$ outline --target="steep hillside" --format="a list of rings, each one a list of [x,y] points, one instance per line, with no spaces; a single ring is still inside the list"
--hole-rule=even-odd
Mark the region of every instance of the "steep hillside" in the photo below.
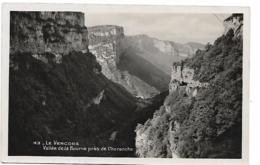
[[[195,56],[182,62],[173,63],[171,81],[169,85],[169,94],[160,109],[154,113],[153,118],[148,120],[145,124],[138,125],[136,129],[136,142],[137,154],[141,157],[165,157],[198,158],[241,158],[242,130],[242,66],[243,40],[242,36],[243,14],[234,14],[225,20],[224,24],[230,24],[227,28],[226,33],[217,39],[213,45],[207,45],[204,50],[196,52]]]
[[[44,140],[49,139],[69,140],[73,139],[80,142],[82,146],[86,145],[101,144],[109,140],[110,131],[111,131],[127,119],[127,116],[131,115],[135,108],[135,101],[133,97],[121,87],[107,80],[100,72],[100,66],[97,64],[93,55],[73,52],[63,58],[62,64],[45,64],[40,61],[36,60],[29,54],[15,54],[13,61],[20,68],[17,70],[10,69],[10,121],[9,125],[10,131],[10,154],[43,154],[46,152],[41,152],[36,149],[31,150],[33,140]],[[97,98],[102,91],[104,94],[102,98]],[[106,137],[99,138],[101,135]],[[52,154],[47,152],[46,154]]]
[[[86,38],[87,30],[84,26],[84,14],[76,12],[11,12],[10,55],[9,105],[9,155],[41,155],[109,156],[117,156],[119,152],[100,152],[79,150],[61,151],[43,150],[42,146],[45,141],[78,142],[79,146],[75,147],[118,146],[109,139],[111,134],[123,123],[129,120],[136,108],[136,99],[121,86],[107,79],[101,72],[101,67],[97,62],[95,56],[88,52],[88,42]],[[39,146],[33,142],[43,142]],[[129,154],[128,152],[123,152],[123,156]],[[48,30],[44,31],[47,25]]]
[[[135,129],[138,123],[144,124],[147,120],[153,117],[153,113],[163,104],[165,98],[168,94],[168,90],[160,94],[155,96],[155,97],[143,100],[144,99],[139,99],[137,103],[138,107],[131,117],[129,115],[129,120],[121,125],[117,131],[117,134],[115,142],[124,146],[128,146],[134,148],[133,152],[131,152],[126,156],[131,157],[136,157],[135,139],[136,139]]]
[[[123,46],[129,51],[138,56],[146,60],[158,68],[166,74],[170,75],[171,74],[171,70],[170,70],[172,62],[176,62],[184,59],[192,57],[198,49],[202,49],[204,46],[203,44],[191,42],[186,44],[182,44],[171,41],[165,41],[150,37],[146,35],[138,35],[134,36],[127,36],[123,42]]]

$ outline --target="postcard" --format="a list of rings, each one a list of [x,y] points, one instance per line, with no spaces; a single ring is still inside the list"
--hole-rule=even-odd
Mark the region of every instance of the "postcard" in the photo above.
[[[207,7],[128,5],[52,4],[3,4],[2,44],[2,161],[14,163],[71,163],[112,164],[227,164],[248,165],[248,143],[249,83],[249,7]]]

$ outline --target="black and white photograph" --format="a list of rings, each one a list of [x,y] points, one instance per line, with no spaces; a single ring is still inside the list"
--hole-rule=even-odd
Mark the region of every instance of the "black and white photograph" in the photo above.
[[[86,5],[76,10],[51,10],[40,10],[36,8],[9,10],[8,34],[9,38],[6,56],[8,60],[7,112],[6,136],[7,157],[43,157],[48,158],[57,157],[130,158],[137,159],[141,158],[184,159],[188,158],[197,159],[228,159],[241,160],[248,147],[244,147],[247,141],[244,129],[248,126],[247,115],[247,90],[248,80],[244,79],[245,67],[244,60],[248,58],[249,54],[245,54],[246,47],[244,37],[248,37],[244,27],[248,21],[247,10],[206,10],[202,12],[204,8],[189,11],[175,10],[170,8],[138,6],[138,7]]]

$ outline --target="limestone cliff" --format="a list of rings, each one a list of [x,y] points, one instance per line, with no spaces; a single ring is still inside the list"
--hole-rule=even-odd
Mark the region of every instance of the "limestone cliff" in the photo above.
[[[87,29],[84,24],[84,14],[79,12],[19,12],[15,11],[10,13],[10,19],[12,20],[10,26],[10,45],[10,54],[13,54],[17,52],[31,52],[36,59],[47,62],[49,58],[44,55],[46,53],[52,54],[54,56],[54,60],[59,64],[62,60],[62,56],[67,54],[72,51],[80,51],[84,53],[88,53],[88,46]]]
[[[89,48],[92,53],[96,56],[98,62],[99,62],[102,67],[102,73],[107,77],[115,81],[116,77],[113,73],[117,71],[117,67],[116,66],[119,60],[120,51],[118,45],[121,39],[123,39],[124,35],[123,29],[122,27],[114,26],[97,26],[93,27],[88,27],[89,33],[88,37],[90,42],[89,44]]]
[[[242,120],[242,55],[243,49],[242,26],[240,26],[239,34],[237,28],[230,28],[227,32],[216,40],[213,45],[209,45],[203,50],[197,51],[194,57],[173,64],[172,71],[171,81],[169,85],[169,94],[160,109],[155,112],[152,119],[147,120],[145,124],[139,124],[136,129],[136,153],[141,157],[146,157],[201,158],[241,158]]]
[[[234,32],[234,36],[235,38],[242,37],[243,33],[243,14],[238,13],[234,13],[236,14],[233,14],[224,20],[225,32],[226,35],[229,30],[233,30]]]
[[[132,94],[137,97],[145,98],[149,98],[161,92],[153,86],[150,85],[136,76],[131,74],[126,70],[121,70],[118,68],[118,64],[120,61],[120,57],[123,52],[123,49],[121,45],[122,40],[124,40],[124,31],[122,27],[110,25],[106,25],[102,26],[96,26],[88,28],[89,32],[88,36],[89,40],[89,49],[96,57],[98,62],[102,68],[102,73],[109,79],[121,85],[127,89]]]
[[[194,69],[187,67],[189,66],[184,66],[183,62],[181,63],[175,63],[172,67],[172,73],[171,80],[169,84],[169,95],[173,95],[176,91],[181,92],[182,90],[185,94],[186,95],[192,97],[196,97],[199,90],[207,88],[209,85],[209,83],[204,82],[204,83],[197,81],[199,80],[194,80]],[[164,105],[167,112],[170,112],[170,105],[167,104],[167,102],[165,102]]]

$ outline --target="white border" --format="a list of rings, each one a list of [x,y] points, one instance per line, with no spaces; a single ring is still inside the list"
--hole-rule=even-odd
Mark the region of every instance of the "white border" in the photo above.
[[[159,5],[161,6],[137,5],[91,5],[91,7],[104,12],[109,6],[109,12],[112,7],[117,12],[123,12],[131,10],[131,12],[152,12],[189,13],[236,13],[234,12],[244,13],[244,25],[243,34],[244,38],[243,61],[243,128],[242,159],[183,159],[161,158],[112,158],[90,157],[58,157],[18,156],[8,156],[8,108],[9,64],[9,24],[10,20],[9,11],[15,10],[20,11],[80,11],[84,12],[86,7],[90,5],[82,4],[43,4],[45,3],[38,4],[34,3],[26,4],[11,4],[4,4],[2,7],[2,94],[2,108],[2,142],[1,146],[2,152],[2,162],[36,163],[73,163],[112,164],[187,164],[202,165],[200,164],[223,165],[227,164],[230,165],[243,165],[248,164],[249,126],[248,127],[249,119],[249,46],[249,30],[250,26],[249,7],[209,7],[167,6]]]

